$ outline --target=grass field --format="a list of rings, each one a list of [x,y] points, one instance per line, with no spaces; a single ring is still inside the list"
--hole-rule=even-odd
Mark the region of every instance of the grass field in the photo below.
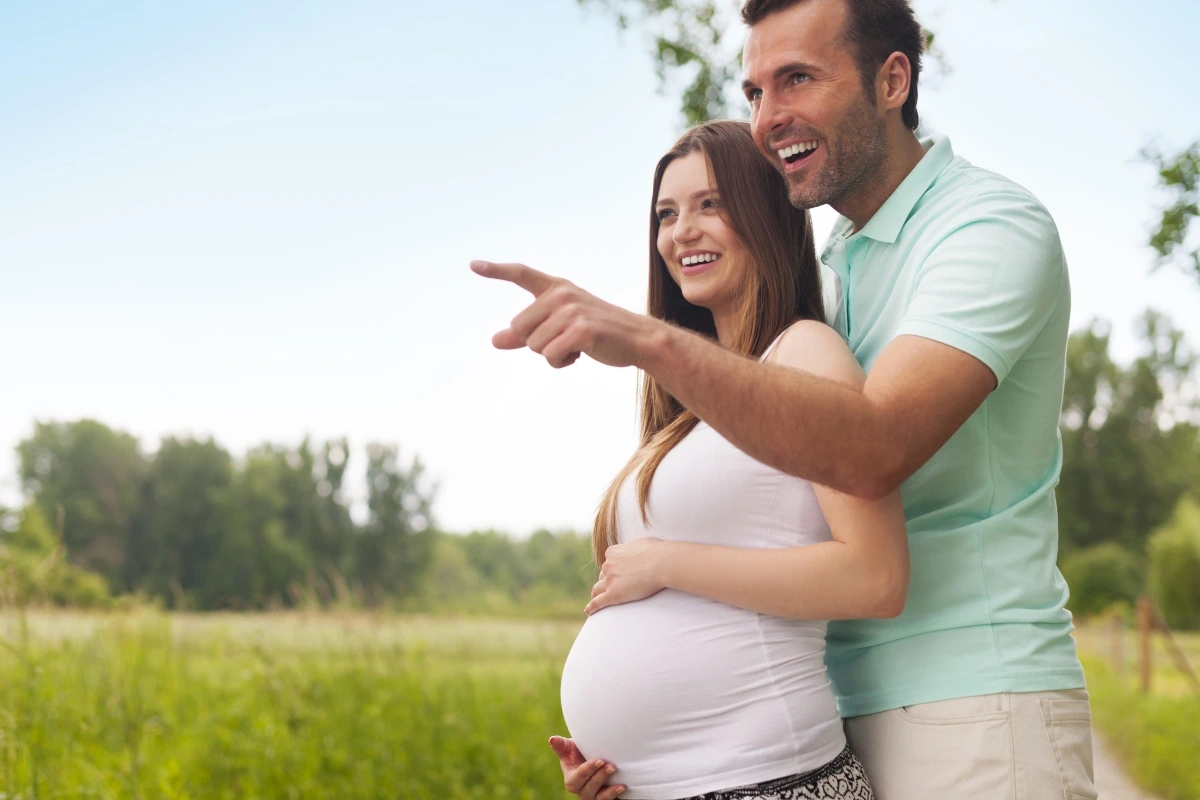
[[[58,612],[0,615],[0,798],[248,798],[564,798],[560,772],[545,740],[550,733],[565,732],[558,703],[559,670],[580,623],[509,620],[458,620],[354,614],[172,615],[144,612],[103,615]],[[1097,722],[1138,782],[1169,800],[1200,799],[1200,697],[1158,651],[1153,694],[1147,698],[1136,689],[1135,641],[1131,633],[1115,648],[1108,627],[1092,626],[1078,631]],[[1200,635],[1179,637],[1194,663],[1200,664]],[[1124,668],[1111,663],[1122,654]]]
[[[560,668],[579,623],[438,620],[336,615],[172,616],[141,612],[127,615],[35,614],[0,617],[0,798],[40,798],[546,798],[563,796],[561,774],[545,740],[552,733],[565,731],[557,702]]]
[[[1139,686],[1137,636],[1128,630],[1118,640],[1107,625],[1083,626],[1077,633],[1092,702],[1094,723],[1107,739],[1128,773],[1142,787],[1168,800],[1197,800],[1200,796],[1200,693],[1173,664],[1160,637],[1154,637],[1151,694],[1144,694]],[[1194,668],[1200,668],[1200,634],[1176,634],[1176,639]]]

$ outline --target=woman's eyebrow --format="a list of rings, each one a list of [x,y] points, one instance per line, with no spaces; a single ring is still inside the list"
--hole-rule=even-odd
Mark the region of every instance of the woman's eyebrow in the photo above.
[[[709,188],[693,192],[688,198],[694,200],[718,193],[713,189]],[[667,197],[668,198],[661,198],[657,201],[656,206],[675,205],[675,201],[671,198]]]

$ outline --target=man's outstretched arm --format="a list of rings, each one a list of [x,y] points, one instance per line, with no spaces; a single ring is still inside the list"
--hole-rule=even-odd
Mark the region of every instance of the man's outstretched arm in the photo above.
[[[893,491],[945,443],[996,386],[996,376],[985,363],[951,346],[916,336],[898,336],[878,357],[861,391],[813,375],[748,359],[690,332],[604,302],[566,280],[541,273],[524,265],[472,262],[472,269],[486,277],[511,282],[529,291],[536,300],[492,339],[498,349],[530,348],[558,369],[571,365],[582,352],[610,366],[638,366],[661,382],[675,397],[745,453],[777,469],[860,498],[879,499]]]
[[[984,363],[952,346],[915,336],[899,336],[879,355],[861,391],[808,373],[748,360],[684,330],[663,325],[642,347],[638,365],[663,384],[669,392],[738,448],[767,465],[860,498],[878,499],[895,490],[944,444],[996,387],[996,377]]]

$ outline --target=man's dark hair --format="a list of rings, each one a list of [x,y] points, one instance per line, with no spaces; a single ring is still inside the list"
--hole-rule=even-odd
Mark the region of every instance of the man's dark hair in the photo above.
[[[843,33],[843,40],[851,47],[865,91],[873,98],[876,76],[879,68],[893,52],[902,52],[911,63],[911,83],[908,97],[902,109],[903,122],[914,132],[920,123],[917,108],[918,82],[924,45],[924,34],[907,0],[844,0],[848,14],[846,29]],[[770,15],[790,8],[805,0],[747,0],[742,9],[742,20],[751,28]]]

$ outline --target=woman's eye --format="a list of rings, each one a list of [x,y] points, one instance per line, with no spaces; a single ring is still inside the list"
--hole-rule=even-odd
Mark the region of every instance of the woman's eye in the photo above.
[[[666,218],[675,212],[671,209],[662,209],[657,212],[657,218],[660,223],[663,222]]]
[[[711,209],[715,209],[719,203],[714,199],[710,198],[702,201],[700,206],[702,210]]]

